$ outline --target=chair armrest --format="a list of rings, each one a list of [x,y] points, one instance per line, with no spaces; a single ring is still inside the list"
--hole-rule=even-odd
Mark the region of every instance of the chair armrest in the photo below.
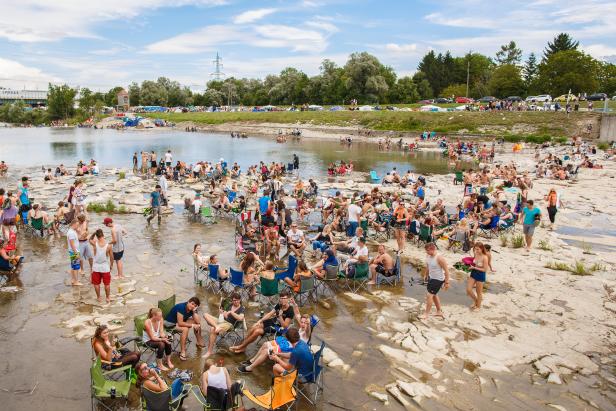
[[[120,344],[123,346],[124,346],[133,341],[141,340],[139,339],[141,338],[134,336],[130,337],[126,337],[119,339]]]
[[[133,369],[131,365],[127,365],[125,366],[124,366],[112,369],[107,371],[103,370],[102,373],[104,375],[114,374],[115,373]]]

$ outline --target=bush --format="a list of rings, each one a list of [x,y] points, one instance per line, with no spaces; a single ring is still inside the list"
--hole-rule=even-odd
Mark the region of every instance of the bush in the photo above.
[[[591,275],[591,273],[589,269],[587,269],[583,261],[576,260],[574,264],[570,269],[570,272],[575,275],[585,276],[587,275]]]
[[[561,262],[555,262],[553,261],[545,265],[545,267],[554,270],[567,271],[571,271],[571,267],[567,263]]]
[[[553,139],[554,142],[558,144],[566,144],[568,142],[568,138],[563,136],[559,137],[557,137]]]
[[[109,200],[105,203],[100,203],[92,202],[94,203],[89,203],[87,207],[87,211],[91,212],[100,213],[112,213],[125,214],[129,212],[126,207],[122,205],[118,207],[112,200]]]
[[[525,138],[522,136],[518,135],[514,135],[508,134],[510,135],[506,135],[502,138],[507,142],[512,143],[516,143],[520,142]]]
[[[544,134],[542,135],[530,135],[526,136],[524,140],[528,143],[541,144],[552,141],[552,137],[548,135]]]
[[[120,171],[118,175],[118,180],[122,180],[126,178],[126,173],[124,171]]]
[[[550,244],[547,240],[542,240],[540,241],[539,241],[538,245],[541,250],[548,251],[552,251],[552,248]]]
[[[598,148],[605,151],[609,149],[609,143],[604,141],[602,141],[597,144],[597,148]]]
[[[507,235],[503,233],[503,234],[500,235],[499,240],[500,238],[500,243],[501,247],[505,247],[508,245],[509,239]]]
[[[511,239],[511,243],[513,248],[520,248],[524,247],[525,243],[525,240],[524,235],[520,234],[516,234],[518,235],[514,235]]]

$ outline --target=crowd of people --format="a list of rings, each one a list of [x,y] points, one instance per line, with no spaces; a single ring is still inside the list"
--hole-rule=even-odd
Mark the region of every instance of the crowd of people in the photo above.
[[[234,355],[246,357],[236,369],[241,373],[249,373],[268,362],[275,376],[297,369],[300,379],[310,380],[314,359],[310,344],[313,331],[310,313],[301,312],[297,300],[305,279],[324,280],[335,269],[335,281],[362,280],[368,286],[376,284],[383,278],[400,277],[400,257],[412,241],[421,244],[425,251],[425,266],[420,275],[426,286],[426,299],[420,318],[425,321],[433,317],[446,318],[439,292],[451,287],[451,268],[436,244],[470,253],[455,266],[469,272],[466,282],[466,291],[474,311],[482,309],[484,285],[493,271],[490,239],[520,223],[527,252],[531,249],[535,230],[542,218],[542,211],[528,195],[534,178],[572,179],[581,167],[597,168],[601,166],[588,158],[597,148],[577,139],[566,156],[537,150],[535,172],[521,171],[515,163],[495,163],[495,145],[455,142],[439,139],[438,143],[454,163],[458,173],[452,184],[460,183],[463,194],[459,203],[446,205],[439,193],[428,192],[427,177],[415,175],[410,169],[403,176],[395,167],[368,192],[352,191],[321,192],[315,180],[303,181],[295,176],[301,160],[294,154],[291,163],[264,162],[248,167],[243,180],[238,179],[244,172],[237,163],[199,161],[191,165],[174,159],[170,149],[159,156],[153,151],[133,154],[133,170],[136,174],[159,179],[150,196],[148,225],[155,217],[160,225],[169,181],[203,182],[203,189],[186,198],[185,205],[189,215],[201,215],[201,208],[210,207],[236,221],[236,253],[240,259],[237,270],[222,267],[216,254],[205,256],[199,243],[192,246],[196,269],[207,273],[215,268],[222,299],[216,312],[206,312],[197,296],[175,305],[166,313],[156,307],[151,308],[144,323],[142,343],[156,354],[155,366],[142,362],[140,352],[117,348],[116,340],[105,325],[98,326],[92,340],[92,348],[106,368],[130,365],[135,368],[141,386],[157,393],[169,387],[161,373],[177,368],[172,359],[174,334],[179,338],[178,360],[187,361],[189,339],[192,335],[206,362],[199,380],[202,391],[215,387],[239,395],[239,389],[231,380],[228,370],[215,360],[219,339],[247,322],[247,299],[256,300],[267,282],[281,280],[284,289],[276,295],[277,301],[249,327],[244,337],[228,348]],[[17,227],[41,221],[43,228],[56,235],[65,229],[72,286],[80,286],[87,267],[98,303],[111,304],[111,275],[115,265],[118,278],[123,278],[123,260],[127,230],[110,217],[104,218],[102,227],[92,227],[85,208],[85,195],[82,179],[76,179],[52,216],[30,200],[29,177],[23,176],[15,190],[0,189],[2,236],[0,240],[0,269],[13,270],[22,260],[15,248]],[[560,193],[552,187],[544,198],[551,229],[563,204]],[[471,152],[480,162],[480,168],[459,170],[459,155]],[[343,175],[353,171],[353,161],[328,166],[328,174]],[[52,177],[50,168],[44,172],[45,182],[68,173],[61,164]],[[95,175],[96,161],[91,161],[89,166],[80,162],[78,169]],[[288,257],[288,272],[282,277],[276,267]],[[385,241],[391,237],[395,238],[395,250],[388,251]],[[239,288],[232,280],[234,270],[242,274]],[[369,239],[378,242],[376,253],[368,248]],[[317,219],[316,230],[310,230],[308,219]],[[258,347],[249,355],[244,354],[256,342]],[[264,335],[272,335],[273,339],[263,342]],[[225,284],[235,285],[225,293]],[[0,171],[8,168],[2,161]]]

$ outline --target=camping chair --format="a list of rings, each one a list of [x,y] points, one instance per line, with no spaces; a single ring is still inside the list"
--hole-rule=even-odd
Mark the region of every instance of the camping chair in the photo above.
[[[457,171],[456,170],[455,175],[453,182],[454,185],[461,184],[463,184],[464,179],[463,178],[463,174],[461,171]]]
[[[297,267],[298,261],[296,257],[291,254],[288,257],[288,266],[284,268],[277,268],[274,270],[275,274],[275,278],[280,281],[282,281],[286,278],[290,278],[292,279],[295,273]]]
[[[401,278],[401,271],[400,256],[396,256],[396,258],[393,270],[393,275],[389,276],[385,276],[381,273],[377,273],[376,282],[378,288],[383,282],[384,283],[395,286],[400,282]]]
[[[320,322],[321,321],[319,317],[317,315],[313,314],[310,317],[310,327],[311,331],[310,336],[308,340],[308,345],[310,345],[312,340],[313,334],[314,336],[314,331],[317,326]]]
[[[38,219],[30,218],[29,224],[25,225],[26,232],[32,235],[43,237],[49,232],[49,228],[53,223],[45,225],[43,221],[43,217],[36,218]]]
[[[160,310],[161,308],[163,318],[165,318],[171,310],[176,304],[176,296],[174,293],[172,296],[164,300],[159,300],[157,306]],[[170,334],[174,337],[172,344],[173,351],[177,351],[180,342],[180,338],[175,338],[176,335],[180,333],[175,326],[169,327],[164,327],[166,332]],[[189,337],[187,337],[187,346],[191,341]]]
[[[359,261],[355,266],[355,273],[354,277],[350,278],[346,277],[346,287],[350,292],[357,293],[362,290],[368,291],[367,284],[370,278],[369,266],[368,262],[359,263]]]
[[[261,278],[260,280],[260,284],[256,286],[259,297],[264,299],[266,304],[272,305],[280,292],[279,280],[275,278],[271,279]]]
[[[114,399],[118,398],[123,399],[128,405],[128,396],[131,384],[131,380],[133,371],[132,366],[129,365],[109,371],[103,371],[100,358],[98,356],[92,364],[90,372],[91,380],[91,409],[95,410],[95,403],[102,405],[107,410],[112,411],[111,407],[104,403],[103,399]],[[111,380],[106,378],[107,375],[120,372],[119,371],[125,372],[125,378],[121,380]]]
[[[175,411],[181,409],[184,400],[191,391],[192,385],[188,384],[182,384],[181,380],[179,378],[173,382],[172,387],[162,392],[156,393],[144,387],[141,388],[141,403],[143,411]]]
[[[215,343],[215,347],[221,347],[228,348],[233,346],[238,345],[243,341],[247,327],[245,320],[240,321],[236,321],[235,325],[228,331],[224,333],[218,335]]]
[[[498,234],[498,229],[500,218],[501,217],[497,215],[492,217],[490,223],[486,226],[484,226],[480,225],[479,227],[480,233],[479,234],[484,236],[487,238],[495,238]]]
[[[419,234],[417,238],[417,242],[418,244],[423,243],[425,244],[433,242],[432,230],[432,226],[424,224],[421,224],[419,230]]]
[[[224,289],[224,284],[225,280],[224,280],[219,277],[219,273],[220,267],[217,265],[208,264],[208,275],[206,279],[205,287],[211,291],[216,294],[221,294]]]
[[[202,206],[200,212],[201,221],[206,224],[211,224],[215,222],[215,218],[212,212],[212,208],[209,206]]]
[[[323,279],[315,278],[317,295],[321,293],[325,296],[329,293],[330,297],[334,297],[338,289],[339,273],[339,265],[327,265],[325,268],[325,275]]]
[[[312,275],[311,277],[305,278],[300,278],[300,290],[295,293],[296,301],[299,306],[303,306],[307,302],[312,300],[315,304],[317,300],[316,280],[315,282],[316,275]]]
[[[452,250],[454,253],[459,251],[462,250],[463,246],[467,239],[468,235],[468,233],[462,232],[455,232],[453,236],[449,238],[450,250]]]
[[[244,273],[241,271],[233,269],[235,268],[230,268],[230,274],[229,283],[233,288],[233,289],[238,291],[243,299],[249,299],[249,290],[252,285],[244,283]]]
[[[135,336],[133,340],[135,344],[135,349],[139,351],[143,359],[143,354],[149,351],[155,354],[155,350],[147,345],[143,342],[143,335],[145,331],[144,326],[145,322],[148,317],[148,313],[145,313],[134,317]]]
[[[380,176],[379,178],[375,170],[371,170],[370,173],[371,182],[374,183],[378,183],[380,180]]]
[[[251,401],[257,405],[267,410],[276,410],[284,407],[287,410],[291,410],[297,398],[297,392],[294,386],[295,381],[297,377],[297,370],[295,370],[285,375],[274,377],[272,382],[272,386],[269,391],[257,396],[248,389],[243,390],[243,394]]]
[[[231,409],[238,409],[241,405],[241,395],[239,395],[243,390],[243,382],[234,382],[231,388],[231,391],[235,392],[236,390],[238,395],[230,395],[229,390],[224,390],[213,387],[208,387],[207,392],[207,396],[204,396],[199,385],[192,385],[191,392],[195,398],[202,406],[204,411],[225,411]]]
[[[313,365],[311,373],[307,375],[301,375],[296,381],[296,387],[297,393],[303,397],[312,405],[316,405],[319,393],[323,393],[324,389],[323,373],[324,367],[322,362],[324,347],[325,349],[325,342],[321,342],[321,346],[317,352],[313,354]],[[314,386],[314,393],[310,394],[308,391],[308,386]]]

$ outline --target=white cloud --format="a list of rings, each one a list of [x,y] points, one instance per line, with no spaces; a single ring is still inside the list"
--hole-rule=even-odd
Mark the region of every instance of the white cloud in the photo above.
[[[593,56],[593,57],[602,59],[603,58],[616,56],[616,47],[612,46],[608,46],[603,44],[594,44],[590,45],[581,47],[585,52]]]
[[[479,28],[483,29],[496,27],[495,22],[489,19],[481,19],[476,16],[462,17],[447,17],[440,13],[432,13],[425,16],[425,20],[435,24],[454,27],[471,28]]]
[[[47,42],[60,40],[64,38],[97,38],[96,34],[91,30],[99,23],[112,20],[130,20],[140,15],[143,11],[166,7],[177,7],[190,5],[197,6],[213,6],[225,4],[227,0],[180,0],[173,2],[162,0],[132,0],[129,5],[124,0],[109,0],[84,4],[83,0],[61,0],[57,1],[41,0],[22,0],[20,1],[2,1],[2,11],[0,15],[0,37],[16,42]]]
[[[258,9],[246,11],[234,17],[233,22],[236,24],[245,24],[254,22],[259,20],[271,14],[275,13],[278,10],[274,8],[261,8],[263,9]]]
[[[395,53],[411,53],[417,51],[417,44],[413,43],[414,44],[403,44],[389,43],[385,45],[385,49],[388,51]]]
[[[320,52],[326,49],[328,44],[326,38],[321,32],[282,25],[259,25],[251,27],[240,27],[229,25],[213,25],[204,27],[196,31],[183,34],[151,44],[145,47],[145,53],[172,54],[184,54],[211,51],[224,45],[239,44],[255,47],[272,48],[285,48],[295,51]]]
[[[320,30],[330,33],[334,33],[339,31],[338,27],[333,24],[326,21],[309,21],[304,24],[307,26]]]
[[[3,87],[19,89],[27,88],[42,89],[46,89],[49,82],[56,83],[62,81],[59,78],[45,73],[40,69],[35,67],[30,67],[16,61],[2,58],[0,58],[0,72],[2,75],[1,83]]]

